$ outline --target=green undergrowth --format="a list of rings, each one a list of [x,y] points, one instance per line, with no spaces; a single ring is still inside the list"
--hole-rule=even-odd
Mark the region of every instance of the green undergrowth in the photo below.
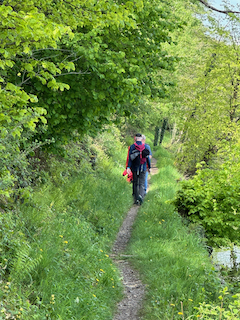
[[[35,187],[31,197],[23,203],[19,202],[0,214],[1,229],[0,292],[0,319],[49,320],[103,320],[112,319],[115,307],[122,295],[122,285],[119,273],[109,256],[110,249],[124,217],[132,203],[131,187],[122,175],[124,167],[127,149],[121,142],[120,134],[116,130],[109,133],[105,132],[94,141],[87,141],[86,150],[91,149],[94,156],[94,161],[89,161],[87,153],[75,145],[68,146],[68,153],[71,158],[64,162],[52,157],[49,166],[49,172],[44,175],[45,183]],[[78,161],[73,160],[78,157]]]
[[[208,255],[208,253],[200,237],[196,234],[190,232],[176,212],[174,206],[168,201],[173,198],[178,188],[177,181],[180,177],[173,164],[173,160],[170,153],[161,147],[157,147],[154,154],[159,170],[158,174],[151,177],[150,189],[140,210],[134,225],[131,241],[128,249],[128,253],[134,256],[132,263],[140,272],[143,282],[147,285],[146,290],[146,298],[143,309],[142,318],[148,320],[163,319],[185,319],[198,312],[195,308],[202,302],[214,301],[220,288],[220,281]]]

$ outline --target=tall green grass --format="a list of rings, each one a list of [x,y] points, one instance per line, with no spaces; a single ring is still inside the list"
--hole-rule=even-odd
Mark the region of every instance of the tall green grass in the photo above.
[[[122,285],[119,273],[109,256],[110,249],[120,226],[132,202],[131,187],[122,175],[125,163],[127,148],[120,142],[120,134],[116,131],[109,133],[103,133],[88,147],[93,149],[96,156],[93,169],[91,163],[71,164],[74,168],[67,167],[66,164],[52,157],[50,165],[49,179],[35,189],[31,198],[25,203],[16,205],[13,209],[12,215],[4,216],[4,225],[1,220],[1,239],[8,237],[5,244],[0,247],[5,256],[1,258],[0,271],[1,278],[0,289],[0,319],[19,319],[30,320],[34,319],[43,320],[103,320],[112,319],[117,302],[122,296]]]
[[[48,164],[49,170],[42,175],[44,183],[35,188],[31,197],[27,202],[12,204],[4,213],[0,211],[0,277],[0,320],[10,319],[39,320],[112,320],[117,301],[121,299],[123,290],[120,275],[109,256],[110,250],[119,228],[132,203],[131,186],[122,175],[125,163],[127,148],[122,142],[119,131],[112,127],[111,132],[104,132],[95,139],[87,142],[84,151],[79,143],[67,147],[69,158],[64,160],[51,157]],[[143,280],[147,285],[147,294],[143,312],[143,319],[182,319],[181,302],[183,303],[184,315],[191,314],[200,301],[214,299],[219,283],[206,251],[197,235],[190,234],[168,201],[172,199],[177,189],[176,180],[179,176],[173,166],[170,154],[160,147],[157,147],[154,156],[158,158],[159,174],[151,178],[150,190],[139,212],[128,253],[134,254],[133,264],[140,270]],[[89,160],[88,149],[94,157],[94,162]],[[151,135],[147,136],[147,142],[151,144]]]
[[[172,155],[161,147],[157,147],[153,156],[158,160],[157,164],[159,168],[158,174],[151,177],[150,189],[140,210],[134,225],[131,242],[128,248],[128,253],[134,256],[132,263],[140,272],[143,282],[147,284],[146,291],[146,298],[143,309],[143,319],[149,320],[162,319],[186,319],[186,317],[196,313],[194,307],[199,306],[199,302],[214,300],[216,297],[216,293],[220,287],[220,281],[217,276],[207,252],[199,236],[190,232],[174,209],[169,200],[173,198],[178,187],[177,182],[180,174],[174,169]]]

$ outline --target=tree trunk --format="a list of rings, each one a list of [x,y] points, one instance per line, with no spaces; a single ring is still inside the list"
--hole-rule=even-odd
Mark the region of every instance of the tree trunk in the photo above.
[[[167,119],[164,119],[163,122],[161,130],[160,139],[159,145],[160,144],[161,144],[163,140],[165,131],[167,124]]]
[[[171,144],[174,144],[175,142],[177,131],[177,126],[176,122],[175,122],[173,127],[171,137],[172,135],[171,140]]]
[[[159,128],[160,130],[159,126],[156,126],[155,129],[154,144],[154,146],[157,146],[158,142],[159,134]]]

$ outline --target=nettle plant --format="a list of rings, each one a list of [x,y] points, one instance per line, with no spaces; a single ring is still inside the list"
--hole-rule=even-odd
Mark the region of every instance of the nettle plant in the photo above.
[[[198,169],[195,175],[192,179],[180,182],[181,187],[176,196],[174,202],[179,213],[193,223],[199,224],[204,227],[206,236],[208,240],[208,244],[212,246],[228,246],[231,244],[239,244],[240,209],[240,187],[239,183],[240,177],[240,169],[239,171],[240,162],[238,158],[235,154],[216,169],[211,169],[207,167],[203,168],[204,163],[198,164]]]

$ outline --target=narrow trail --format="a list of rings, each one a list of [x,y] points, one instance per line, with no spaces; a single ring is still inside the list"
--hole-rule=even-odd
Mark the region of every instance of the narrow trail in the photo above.
[[[136,270],[131,267],[130,263],[126,259],[130,256],[127,256],[124,252],[127,246],[131,236],[132,226],[136,217],[138,212],[139,206],[134,205],[129,211],[118,233],[114,244],[112,250],[112,254],[110,255],[122,274],[123,279],[124,291],[124,296],[123,300],[119,302],[117,312],[113,320],[140,320],[139,312],[141,308],[143,297],[144,299],[145,288],[144,284],[141,282],[139,274]],[[151,163],[152,167],[151,171],[151,175],[158,173],[158,168],[156,166],[156,159],[152,158]]]

